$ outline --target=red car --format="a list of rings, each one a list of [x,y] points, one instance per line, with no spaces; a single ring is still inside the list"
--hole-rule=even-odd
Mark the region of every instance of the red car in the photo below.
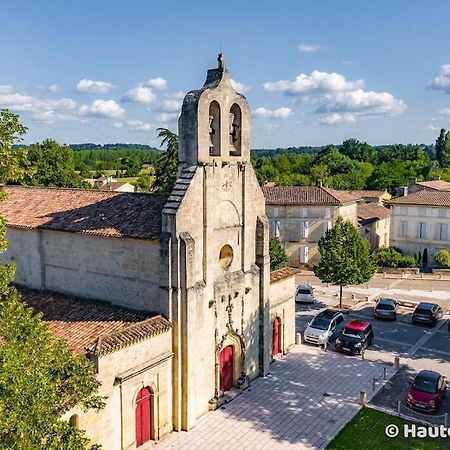
[[[335,350],[352,354],[360,354],[369,346],[373,344],[374,334],[372,326],[367,320],[353,320],[345,326],[344,330],[336,340]]]
[[[412,381],[406,395],[406,403],[412,408],[421,410],[427,412],[432,412],[437,411],[442,400],[446,392],[446,384],[445,377],[436,372],[428,370],[422,370],[417,375],[413,381]]]

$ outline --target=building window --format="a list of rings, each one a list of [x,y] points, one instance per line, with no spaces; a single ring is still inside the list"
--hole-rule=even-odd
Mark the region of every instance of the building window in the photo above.
[[[404,237],[406,237],[408,234],[408,222],[406,221],[400,221],[399,226],[399,236]]]
[[[300,262],[303,263],[308,263],[309,257],[309,250],[308,246],[301,246],[300,249]]]
[[[325,208],[325,215],[324,213],[325,218],[327,218],[331,217],[331,208]]]
[[[71,416],[69,420],[69,425],[74,428],[79,428],[79,418],[77,414],[75,414]]]
[[[233,104],[230,110],[229,117],[229,136],[230,156],[241,156],[241,110],[238,104]]]
[[[301,217],[308,217],[308,208],[302,208],[301,211]]]
[[[332,226],[332,222],[331,220],[327,220],[323,222],[324,226],[324,233],[330,230],[331,230]]]
[[[276,220],[274,224],[274,236],[278,238],[280,237],[280,234],[281,224],[279,220]]]
[[[221,113],[219,104],[216,100],[210,103],[209,112],[209,152],[210,156],[220,156],[221,154],[221,117]]]
[[[448,240],[448,224],[442,223],[440,223],[436,225],[436,229],[435,238],[438,240]]]
[[[278,207],[274,207],[273,210],[273,215],[275,218],[279,217],[279,209]]]
[[[446,218],[447,216],[447,210],[445,209],[439,209],[438,212],[438,216],[441,218]]]
[[[221,248],[219,255],[219,263],[221,267],[225,270],[229,268],[233,260],[233,250],[231,246],[227,244]]]
[[[417,225],[417,238],[422,239],[426,238],[426,223],[424,222],[418,222]]]
[[[144,387],[139,392],[136,401],[135,419],[136,421],[136,445],[140,446],[152,439],[154,439],[153,432],[153,391],[148,387]]]
[[[309,225],[308,221],[301,221],[300,224],[300,237],[303,238],[308,238],[309,234]]]

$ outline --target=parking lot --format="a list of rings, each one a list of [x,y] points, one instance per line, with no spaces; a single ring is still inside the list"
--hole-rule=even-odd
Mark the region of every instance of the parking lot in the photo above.
[[[434,370],[444,375],[450,380],[450,335],[447,322],[449,316],[447,315],[433,328],[411,324],[412,309],[401,309],[396,322],[377,320],[373,318],[374,301],[359,301],[355,300],[348,313],[344,314],[346,323],[356,319],[365,319],[371,321],[375,336],[373,345],[365,352],[364,357],[367,361],[392,363],[397,355],[400,359],[401,369],[373,399],[372,404],[397,412],[398,401],[402,401],[401,410],[403,414],[433,423],[443,424],[443,416],[445,412],[450,413],[450,391],[440,408],[438,414],[421,414],[407,408],[404,402],[409,380],[414,378],[415,374],[424,369]],[[297,313],[296,318],[297,332],[303,333],[311,319],[321,311],[337,304],[337,298],[325,295],[321,296],[318,288],[316,294],[317,301],[314,305],[297,304]],[[341,354],[341,358],[352,358],[361,359],[361,356],[350,356]],[[334,342],[328,346],[327,351],[334,352]],[[324,352],[319,347],[316,352]],[[404,296],[412,293],[405,291]],[[308,343],[301,344],[310,347]]]

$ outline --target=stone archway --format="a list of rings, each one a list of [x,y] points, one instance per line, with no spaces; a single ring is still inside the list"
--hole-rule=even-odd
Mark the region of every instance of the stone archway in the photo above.
[[[234,386],[239,387],[239,380],[242,380],[245,376],[243,371],[244,359],[244,355],[243,342],[240,336],[231,329],[227,334],[223,336],[221,343],[217,346],[216,359],[217,364],[216,385],[217,394],[223,394],[224,390],[221,388],[225,387],[230,388]],[[229,378],[224,380],[224,376]]]

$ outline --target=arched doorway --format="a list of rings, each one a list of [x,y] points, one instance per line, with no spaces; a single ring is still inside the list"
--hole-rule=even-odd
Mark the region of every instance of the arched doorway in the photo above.
[[[273,331],[272,350],[272,354],[273,356],[278,354],[281,353],[281,336],[282,334],[281,325],[282,327],[281,320],[277,317],[276,316],[273,322]]]
[[[144,387],[139,392],[136,399],[136,446],[138,447],[152,439],[154,439],[153,412],[153,391],[148,387]]]
[[[224,347],[220,353],[220,390],[223,392],[227,391],[231,389],[233,385],[233,361],[234,349],[233,345],[229,345]]]

